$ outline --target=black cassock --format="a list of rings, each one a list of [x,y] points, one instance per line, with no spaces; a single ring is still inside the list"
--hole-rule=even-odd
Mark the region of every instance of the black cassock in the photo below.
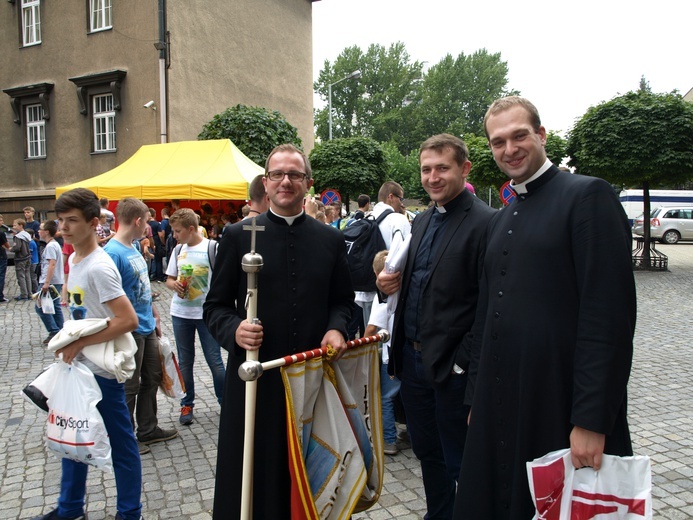
[[[490,225],[478,308],[487,310],[475,324],[470,381],[473,393],[472,410],[455,507],[455,519],[500,519],[529,520],[533,514],[525,463],[555,450],[569,447],[569,436],[573,425],[607,435],[605,453],[630,456],[632,448],[626,418],[626,390],[632,359],[632,341],[635,324],[635,289],[630,258],[631,235],[626,218],[612,187],[602,180],[561,172],[553,166],[528,186],[528,191],[496,215]]]
[[[339,231],[305,215],[298,217],[290,227],[284,219],[268,212],[257,217],[255,222],[266,229],[257,232],[255,251],[263,257],[264,266],[258,274],[258,298],[257,315],[263,326],[264,338],[258,355],[261,362],[319,347],[325,333],[335,328],[346,336],[346,327],[354,298],[343,236]],[[246,351],[235,345],[235,331],[246,315],[244,307],[247,287],[247,274],[242,270],[241,259],[250,249],[251,232],[242,228],[252,222],[245,220],[228,228],[220,244],[210,290],[204,306],[204,319],[211,333],[229,353],[229,357],[220,422],[214,507],[214,519],[221,520],[238,518],[240,513],[242,474],[245,384],[238,376],[237,368],[246,358]],[[279,368],[264,373],[257,383],[257,405],[255,434],[253,518],[288,519],[290,500],[285,397]]]

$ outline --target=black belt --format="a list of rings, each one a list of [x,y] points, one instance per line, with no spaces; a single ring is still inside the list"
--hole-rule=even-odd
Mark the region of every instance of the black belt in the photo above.
[[[410,340],[408,340],[409,342],[412,346],[415,351],[420,352],[422,351],[422,343],[418,341]]]

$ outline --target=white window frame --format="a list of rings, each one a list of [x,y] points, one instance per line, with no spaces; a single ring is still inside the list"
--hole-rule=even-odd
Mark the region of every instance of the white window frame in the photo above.
[[[26,132],[27,158],[31,159],[46,158],[46,122],[43,109],[40,104],[32,104],[25,107],[26,123]]]
[[[90,4],[90,32],[97,32],[107,30],[112,28],[112,0],[89,0]]]
[[[94,95],[92,99],[93,113],[92,111],[93,124],[94,152],[109,152],[116,151],[116,127],[114,103],[113,95],[109,93],[105,94]]]
[[[22,20],[22,36],[23,46],[29,46],[41,44],[41,29],[40,6],[40,0],[21,0]]]

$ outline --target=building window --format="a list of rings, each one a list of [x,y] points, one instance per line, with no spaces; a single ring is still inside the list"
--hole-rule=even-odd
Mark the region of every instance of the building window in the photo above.
[[[41,43],[40,16],[40,0],[21,0],[22,16],[22,27],[23,45],[26,46],[36,45]]]
[[[93,95],[93,123],[94,145],[94,151],[99,152],[116,151],[116,138],[115,115],[113,95],[111,94]]]
[[[89,0],[90,18],[90,32],[96,32],[106,30],[112,28],[112,0]]]
[[[25,152],[25,157],[29,159],[46,158],[46,135],[47,123],[50,119],[50,94],[54,85],[50,83],[38,83],[3,89],[3,91],[11,98],[11,104],[14,115],[13,121],[20,127],[23,135]]]
[[[43,107],[39,104],[26,106],[26,131],[27,153],[27,158],[46,158],[46,128]]]

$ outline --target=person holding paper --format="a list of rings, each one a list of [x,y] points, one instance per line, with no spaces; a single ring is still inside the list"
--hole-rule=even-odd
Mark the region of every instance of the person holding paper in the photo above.
[[[478,282],[485,249],[487,223],[496,212],[464,188],[471,168],[467,146],[460,138],[447,134],[440,134],[427,139],[421,146],[419,155],[422,185],[435,205],[414,219],[411,241],[403,272],[381,272],[377,282],[379,289],[390,296],[400,289],[395,314],[389,371],[401,380],[400,394],[407,418],[407,426],[414,453],[421,463],[428,512],[426,519],[449,519],[452,515],[456,486],[465,440],[469,407],[463,405],[469,358],[463,343],[474,322],[479,291]]]

